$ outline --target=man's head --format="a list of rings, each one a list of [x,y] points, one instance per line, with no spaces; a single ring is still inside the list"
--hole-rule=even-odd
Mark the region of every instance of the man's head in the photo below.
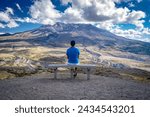
[[[76,46],[75,45],[75,41],[73,39],[70,44],[71,44],[72,47]]]

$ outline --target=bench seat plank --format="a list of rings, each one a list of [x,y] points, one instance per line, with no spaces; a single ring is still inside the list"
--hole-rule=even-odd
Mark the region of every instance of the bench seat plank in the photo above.
[[[95,68],[96,66],[97,65],[89,64],[79,64],[75,65],[71,64],[50,64],[46,67],[53,69],[54,69],[54,76],[55,80],[57,77],[57,70],[59,67],[64,68],[62,67],[67,68],[76,68],[74,67],[78,68],[82,68],[87,69],[87,80],[91,79],[90,78],[90,72],[91,68]],[[72,74],[73,76],[72,69],[70,73],[71,73],[71,79],[73,77]]]
[[[66,68],[70,67],[74,67],[87,68],[91,68],[96,67],[96,65],[90,64],[81,64],[77,65],[67,64],[50,64],[46,67],[50,68],[54,68],[58,67],[56,68],[61,67],[66,67]]]

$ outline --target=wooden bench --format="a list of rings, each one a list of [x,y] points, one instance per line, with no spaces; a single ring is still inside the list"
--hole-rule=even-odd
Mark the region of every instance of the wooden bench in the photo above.
[[[76,65],[66,64],[49,64],[47,67],[54,70],[54,79],[58,78],[57,77],[58,68],[69,68],[70,70],[70,75],[72,79],[73,77],[73,70],[71,69],[77,68],[86,69],[87,73],[87,80],[91,79],[90,78],[90,73],[91,69],[96,67],[96,65],[90,64],[80,64]]]

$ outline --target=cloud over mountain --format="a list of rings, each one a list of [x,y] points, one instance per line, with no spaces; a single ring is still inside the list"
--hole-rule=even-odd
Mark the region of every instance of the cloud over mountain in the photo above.
[[[110,21],[106,23],[108,23],[112,24],[125,23],[133,24],[139,28],[143,28],[143,26],[144,20],[140,20],[146,16],[146,14],[145,13],[141,11],[137,11],[133,10],[134,11],[129,10],[127,7],[123,8],[118,8],[115,6],[115,2],[119,2],[119,0],[118,1],[114,0],[83,0],[85,1],[77,0],[61,0],[62,4],[68,4],[69,1],[72,5],[72,7],[68,7],[64,12],[59,12],[59,11],[55,9],[55,7],[50,0],[35,0],[34,4],[31,6],[29,10],[31,17],[32,18],[36,20],[40,23],[45,24],[52,24],[55,22],[61,21],[64,22],[75,22],[90,23]]]
[[[81,20],[78,21],[81,22],[102,22],[110,20],[109,21],[109,22],[114,24],[123,23],[128,23],[133,24],[138,27],[143,28],[143,23],[144,21],[142,20],[140,20],[146,16],[144,12],[140,11],[132,11],[127,8],[128,7],[121,8],[117,8],[115,5],[116,0],[86,0],[82,1],[78,0],[61,0],[63,4],[67,4],[65,3],[70,2],[72,3],[72,7],[66,10],[63,15],[64,16],[66,15],[72,17],[71,20],[72,23],[74,18],[76,22],[76,20],[79,16]],[[75,15],[72,13],[76,13],[76,15]],[[65,20],[67,19],[63,19],[61,20]],[[72,14],[70,14],[71,12]]]
[[[6,7],[5,11],[0,11],[0,26],[1,28],[10,27],[8,28],[17,27],[21,21],[21,23],[26,23],[51,24],[55,24],[56,22],[77,23],[85,23],[85,24],[89,23],[94,25],[98,27],[106,29],[118,35],[129,37],[133,39],[137,39],[141,40],[144,38],[150,38],[150,32],[148,31],[150,28],[145,26],[147,20],[148,14],[142,10],[138,9],[132,9],[137,5],[143,2],[143,0],[134,0],[136,1],[130,0],[56,0],[58,1],[52,0],[30,0],[33,2],[28,7],[27,15],[25,17],[15,16],[14,9],[10,8],[11,7]],[[15,6],[20,13],[21,10],[21,13],[25,13],[22,5],[20,8],[20,4],[18,2],[14,4],[16,5]],[[125,25],[127,24],[132,26],[123,29],[120,25]],[[64,10],[58,9],[57,7],[59,6],[63,7],[65,6]],[[124,3],[128,5],[124,6],[121,4]],[[57,4],[53,3],[55,1]],[[134,28],[130,28],[133,27],[134,25]]]

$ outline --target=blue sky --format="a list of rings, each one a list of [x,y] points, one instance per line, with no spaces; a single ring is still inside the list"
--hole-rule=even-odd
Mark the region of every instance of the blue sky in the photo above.
[[[20,32],[33,29],[46,24],[52,24],[52,25],[57,22],[74,23],[89,23],[100,28],[106,29],[107,30],[118,35],[133,39],[150,42],[150,10],[149,8],[150,4],[150,0],[0,0],[0,34],[10,32],[8,33],[13,33]]]

